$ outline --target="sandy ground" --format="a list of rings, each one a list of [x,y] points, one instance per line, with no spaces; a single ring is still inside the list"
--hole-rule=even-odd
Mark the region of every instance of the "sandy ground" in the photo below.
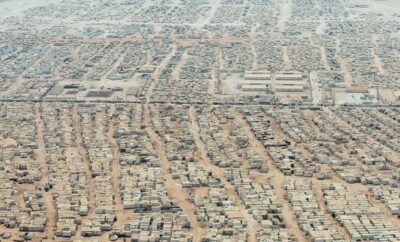
[[[120,54],[122,55],[118,55],[119,57],[112,66],[113,67],[109,68],[107,72],[100,78],[102,82],[103,81],[109,81],[108,77],[112,72],[118,68],[118,67],[122,62],[124,58],[124,54]]]
[[[400,221],[394,216],[390,212],[381,202],[373,198],[372,194],[368,191],[368,187],[361,184],[349,184],[344,181],[337,176],[335,172],[333,172],[329,166],[325,165],[321,165],[321,171],[325,173],[329,173],[333,178],[327,181],[321,181],[314,177],[313,176],[312,183],[312,189],[317,199],[320,208],[322,212],[324,212],[326,217],[331,221],[333,225],[339,233],[345,240],[349,240],[349,235],[346,230],[337,223],[329,213],[325,210],[324,199],[322,195],[322,191],[321,186],[324,182],[328,183],[332,183],[343,184],[351,190],[356,191],[360,193],[365,195],[372,206],[379,209],[392,224],[395,228],[399,229]],[[325,133],[312,123],[312,113],[306,111],[304,114],[306,119],[311,128],[315,130],[321,137],[329,138]],[[273,181],[275,181],[277,185],[282,187],[283,181],[279,174],[280,172],[279,170],[275,170],[274,174],[278,174]],[[310,158],[310,154],[304,148],[303,144],[298,144],[298,149],[301,150],[304,156]],[[283,189],[278,189],[276,194],[285,193]],[[276,132],[282,132],[277,129],[278,125],[275,125]],[[290,214],[285,216],[289,219]],[[289,205],[289,209],[288,213],[290,213],[290,203]],[[292,228],[292,233],[296,233]],[[274,168],[271,165],[269,169]],[[240,113],[235,116],[239,117]],[[350,151],[346,150],[346,154]],[[245,125],[245,121],[243,121],[244,126]],[[302,239],[299,241],[303,241]],[[251,132],[250,130],[247,131]]]
[[[346,86],[351,86],[352,82],[352,77],[348,69],[348,65],[346,61],[340,56],[341,49],[340,44],[341,46],[341,42],[340,39],[336,38],[336,50],[335,52],[339,54],[335,54],[338,61],[339,61],[341,70],[344,76],[344,82]]]
[[[233,111],[236,116],[236,121],[241,124],[250,138],[250,142],[255,151],[268,161],[269,172],[265,174],[251,171],[250,176],[254,181],[263,184],[271,178],[278,198],[283,206],[283,213],[284,219],[290,231],[298,241],[308,241],[301,230],[293,213],[292,208],[286,197],[287,193],[283,190],[284,176],[276,167],[263,146],[256,138],[243,118],[237,111]],[[169,167],[164,143],[155,132],[153,127],[149,125],[147,130],[152,142],[158,153],[167,191],[172,200],[176,200],[190,220],[195,241],[199,241],[206,232],[197,222],[194,212],[194,206],[188,200],[188,192],[176,183],[168,171]],[[248,241],[255,241],[255,235],[258,224],[247,212],[232,186],[225,178],[223,168],[213,165],[208,158],[206,148],[200,137],[195,110],[192,106],[189,111],[189,115],[192,126],[192,131],[199,153],[201,165],[212,171],[214,175],[221,180],[230,198],[237,203],[248,224],[247,231],[249,237]],[[114,200],[118,218],[114,226],[120,228],[132,215],[131,211],[127,212],[122,209],[122,202],[119,193],[121,168],[119,162],[119,151],[115,140],[112,136],[115,126],[115,122],[113,118],[109,125],[108,138],[114,144],[113,173]],[[76,145],[82,158],[82,164],[87,176],[89,208],[89,214],[93,214],[95,205],[91,166],[82,143],[81,130],[77,104],[75,104],[72,111],[73,122],[76,138]],[[31,7],[47,5],[56,1],[52,0],[0,0],[0,20],[10,16],[18,16]],[[44,126],[40,116],[39,106],[35,107],[36,117],[36,123],[38,134],[37,139],[38,149],[35,155],[41,167],[42,175],[40,183],[42,187],[49,180],[46,159],[46,153],[43,138]],[[333,179],[328,181],[343,184],[366,195],[373,206],[379,208],[386,217],[396,228],[400,231],[400,220],[393,216],[381,202],[374,199],[366,186],[359,184],[347,184],[336,176],[326,165],[322,167],[333,174]],[[368,9],[360,9],[355,11],[378,12],[386,16],[394,14],[400,14],[400,0],[355,0],[350,2],[370,5]],[[51,193],[47,191],[44,195],[45,208],[48,221],[45,234],[50,237],[53,235],[57,220],[57,214]],[[321,190],[322,182],[313,177],[313,190],[321,209],[332,222],[341,235],[347,240],[349,239],[347,232],[339,225],[333,219],[325,210]],[[175,43],[171,51],[152,76],[153,80],[146,94],[146,103],[150,102],[151,96],[159,78],[160,74],[177,50]],[[291,19],[291,0],[281,0],[280,11],[278,26],[280,31],[285,31],[286,27],[285,23]],[[210,1],[211,7],[206,17],[200,19],[193,25],[200,28],[209,23],[220,5],[220,1]],[[338,41],[337,49],[341,70],[344,74],[345,84],[348,86],[352,84],[352,78],[345,60],[340,57],[340,42]],[[323,98],[318,87],[316,72],[310,73],[314,104],[318,104]],[[40,57],[31,66],[24,70],[7,92],[12,93],[19,89],[23,83],[23,74],[40,63]],[[386,74],[385,68],[373,48],[371,52],[374,58],[374,63],[380,74]],[[210,82],[209,93],[213,94],[218,92],[218,78],[217,73],[213,71],[213,78]],[[29,185],[18,185],[19,192],[17,197],[22,209],[24,205],[22,195],[23,190],[33,190]],[[124,55],[120,55],[119,59],[113,65],[102,77],[102,81],[107,81],[107,76],[118,66]],[[287,51],[287,47],[283,47],[283,57],[286,69],[290,69],[290,61]],[[320,24],[317,28],[317,34],[323,34],[327,23],[321,16]],[[147,124],[151,124],[148,107],[145,107],[145,120]],[[329,68],[323,48],[321,48],[322,59],[325,68]],[[395,158],[398,154],[383,146],[384,152]],[[278,135],[284,136],[277,124],[273,122],[274,129]],[[379,143],[372,137],[366,134],[367,142],[373,144]],[[217,66],[221,69],[223,61],[219,50]],[[326,135],[314,125],[309,125],[323,136]],[[100,41],[105,42],[110,41],[106,38],[101,40],[84,40],[88,42]],[[78,59],[78,50],[73,51],[73,59]],[[205,194],[205,189],[196,189],[196,193]],[[253,68],[257,68],[257,59],[254,57]],[[235,40],[225,37],[221,42]],[[174,71],[173,76],[178,78],[179,66],[178,71]],[[152,2],[147,0],[144,6],[149,6]],[[135,39],[133,38],[121,39],[121,42]],[[108,53],[108,56],[119,54],[117,52]],[[304,146],[299,145],[299,149],[304,152]],[[256,57],[254,46],[251,53]],[[184,54],[180,64],[186,59]],[[243,168],[247,169],[247,164],[243,163]],[[177,4],[179,0],[174,0],[173,4]],[[362,166],[358,160],[357,167]],[[255,34],[253,32],[250,37],[254,38]],[[114,113],[114,105],[110,113]],[[83,217],[83,221],[87,221],[87,217]],[[184,39],[177,42],[184,43]],[[313,117],[307,116],[309,121]],[[338,121],[348,126],[345,122]],[[353,133],[359,133],[355,129]],[[58,75],[57,69],[54,74]]]
[[[280,31],[283,32],[286,30],[286,22],[290,20],[291,18],[291,14],[292,10],[291,5],[292,4],[291,0],[282,0],[280,4],[280,13],[278,22],[278,26]]]
[[[43,190],[43,199],[47,218],[47,222],[45,230],[45,235],[52,239],[56,227],[57,217],[57,212],[55,206],[55,202],[51,193],[51,191],[45,192],[44,189],[45,184],[49,181],[48,171],[48,167],[46,161],[46,154],[45,145],[43,137],[44,129],[44,124],[41,118],[40,104],[36,104],[35,109],[36,118],[35,123],[36,121],[37,135],[37,139],[36,144],[37,142],[38,148],[36,154],[36,158],[40,164],[41,172],[42,178],[41,176],[40,184]]]
[[[311,90],[312,100],[314,104],[315,105],[316,105],[320,104],[323,100],[323,93],[319,86],[318,81],[318,73],[313,71],[309,73],[310,79]]]
[[[320,17],[320,24],[321,25],[317,26],[316,31],[316,33],[320,35],[324,34],[327,27],[327,24],[324,18],[322,17]]]
[[[207,155],[207,151],[205,145],[201,139],[199,133],[200,129],[197,123],[197,117],[195,109],[192,106],[189,111],[189,116],[192,126],[191,130],[195,141],[196,146],[197,146],[200,158],[200,164],[208,169],[212,172],[214,176],[218,178],[224,186],[230,199],[236,203],[240,210],[247,224],[246,231],[248,235],[248,242],[256,242],[256,233],[258,225],[257,223],[250,214],[248,214],[243,204],[235,191],[234,187],[226,180],[223,169],[211,163]]]
[[[373,144],[379,146],[385,154],[389,159],[396,160],[398,156],[398,153],[383,145],[374,139],[374,137],[365,133],[363,133],[363,136],[367,139],[363,141],[369,144]],[[346,122],[341,119],[333,112],[328,108],[323,109],[325,110],[329,113],[328,114],[335,118],[335,121],[353,130],[353,134],[359,135],[360,133],[359,131],[354,128]]]
[[[285,69],[290,70],[291,66],[290,59],[289,60],[288,50],[287,46],[284,46],[282,47],[283,57]]]
[[[349,184],[345,182],[336,176],[336,174],[332,175],[336,177],[336,182],[343,184],[348,187],[350,188],[348,189],[354,190],[366,195],[368,198],[369,203],[373,206],[379,209],[385,215],[386,219],[392,223],[397,229],[398,230],[400,230],[400,221],[396,216],[392,215],[390,211],[386,208],[384,204],[383,203],[373,198],[372,194],[368,191],[368,187],[364,185],[360,184]],[[358,131],[354,129],[349,125],[345,122],[338,118],[335,119],[335,120],[345,126],[352,129],[355,134],[359,133]],[[375,143],[377,142],[370,136],[366,134],[367,141],[365,142]],[[394,155],[391,150],[385,150],[384,148],[384,151],[389,158],[392,155]],[[360,166],[365,166],[359,161],[357,161],[357,166],[362,167]],[[327,109],[330,114],[335,118],[335,114]],[[362,152],[361,148],[358,152]]]
[[[123,203],[121,199],[120,193],[121,181],[121,173],[120,156],[120,152],[116,141],[113,136],[115,129],[115,119],[111,117],[109,125],[109,129],[107,133],[107,137],[113,146],[113,162],[112,166],[113,188],[113,194],[114,198],[115,208],[117,215],[118,220],[113,224],[114,228],[123,229],[124,224],[128,223],[133,214],[131,210],[125,210],[123,207]],[[115,112],[115,105],[111,105],[109,112],[110,118]]]
[[[179,78],[179,74],[185,62],[189,59],[188,51],[186,48],[183,53],[178,64],[175,67],[171,74],[171,78],[173,78],[178,79]]]
[[[169,171],[170,164],[167,158],[165,145],[161,139],[156,133],[151,125],[151,120],[148,106],[146,106],[144,112],[144,119],[147,126],[146,130],[155,149],[157,151],[159,164],[162,170],[164,178],[164,184],[168,195],[172,200],[176,201],[187,217],[190,222],[193,235],[195,242],[200,242],[201,238],[206,232],[197,221],[197,217],[194,213],[195,209],[193,204],[189,200],[187,192],[173,180],[171,173]]]
[[[17,92],[24,83],[24,79],[23,77],[27,72],[33,68],[34,68],[40,64],[40,63],[47,55],[51,50],[53,48],[49,48],[43,55],[36,60],[29,66],[24,70],[22,72],[16,79],[16,81],[9,87],[7,91],[1,93],[3,97]],[[1,10],[1,6],[0,8]]]
[[[6,138],[1,141],[1,146],[2,148],[17,147],[18,145],[16,141],[14,139],[10,138]]]
[[[312,180],[312,190],[317,200],[320,210],[324,213],[326,218],[328,218],[340,235],[345,241],[349,241],[350,239],[350,237],[346,230],[335,221],[332,216],[329,215],[325,208],[323,195],[321,187],[322,183],[322,182],[318,180],[314,177]]]
[[[212,19],[213,19],[217,10],[220,6],[220,0],[214,0],[210,1],[210,9],[207,13],[206,16],[203,16],[196,21],[192,26],[197,28],[200,29],[204,27],[205,25],[210,24]]]
[[[260,141],[256,138],[248,125],[240,113],[235,110],[234,111],[236,118],[242,126],[245,131],[248,135],[250,143],[252,143],[256,148],[257,153],[261,154],[264,159],[268,161],[268,169],[269,167],[268,175],[272,178],[271,181],[278,199],[282,205],[282,213],[284,221],[290,233],[299,241],[309,241],[309,240],[300,229],[298,222],[293,212],[293,209],[287,199],[287,195],[283,187],[285,178],[282,172],[276,167],[263,146]]]
[[[387,72],[384,68],[384,66],[380,58],[376,53],[375,49],[374,47],[371,51],[374,60],[374,64],[375,66],[378,70],[380,75],[386,75],[387,73]],[[375,46],[378,46],[377,41],[377,36],[373,36],[372,39]]]
[[[177,45],[175,44],[173,44],[170,52],[164,59],[161,63],[156,69],[152,75],[152,81],[150,86],[148,90],[147,91],[145,98],[146,98],[146,104],[148,104],[150,102],[153,91],[160,76],[163,69],[164,69],[171,59],[175,54],[177,50]]]
[[[93,182],[91,167],[88,155],[83,145],[83,141],[81,135],[81,131],[80,118],[78,112],[79,108],[78,104],[74,104],[72,112],[73,124],[74,129],[75,133],[76,142],[76,146],[78,149],[79,155],[81,156],[83,168],[84,168],[86,173],[87,179],[88,198],[89,209],[88,216],[82,217],[82,222],[87,221],[88,217],[95,214],[95,199],[94,195],[95,191],[94,186],[94,180]]]

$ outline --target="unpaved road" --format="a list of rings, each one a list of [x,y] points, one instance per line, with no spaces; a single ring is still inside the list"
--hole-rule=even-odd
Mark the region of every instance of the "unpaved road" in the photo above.
[[[197,217],[194,213],[195,209],[193,204],[188,200],[188,193],[174,181],[170,172],[169,171],[170,164],[167,158],[165,145],[159,136],[157,135],[152,126],[149,112],[149,108],[150,107],[146,106],[144,112],[144,119],[147,126],[146,130],[153,145],[158,155],[158,159],[164,178],[164,184],[166,188],[168,196],[173,200],[175,200],[183,211],[183,213],[187,216],[190,223],[195,242],[200,242],[202,237],[206,232],[197,221]]]
[[[287,226],[290,233],[299,241],[310,241],[304,234],[300,229],[298,222],[293,212],[292,207],[286,198],[287,194],[283,188],[285,177],[281,171],[275,166],[272,160],[267,153],[265,149],[259,140],[255,136],[251,130],[247,123],[243,118],[241,114],[236,110],[232,110],[235,116],[237,121],[241,124],[245,132],[249,138],[249,142],[255,147],[255,151],[261,155],[264,159],[268,161],[268,174],[271,178],[272,184],[274,188],[275,193],[278,199],[282,205],[282,214],[284,221]]]
[[[197,123],[196,112],[193,106],[189,110],[189,116],[192,126],[191,130],[197,147],[200,155],[200,164],[211,171],[215,177],[219,179],[224,186],[227,192],[227,194],[232,201],[236,201],[237,205],[245,219],[247,224],[246,231],[248,235],[248,242],[256,242],[256,235],[258,224],[251,215],[248,214],[241,200],[235,191],[235,188],[226,180],[223,169],[211,163],[207,155],[207,151],[205,145],[202,141],[199,134],[200,129]]]

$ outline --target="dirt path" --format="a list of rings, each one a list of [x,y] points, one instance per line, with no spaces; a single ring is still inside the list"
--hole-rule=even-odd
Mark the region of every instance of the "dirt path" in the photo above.
[[[298,222],[293,212],[292,207],[286,198],[287,194],[283,188],[285,179],[285,177],[281,171],[274,165],[272,160],[267,153],[265,149],[259,140],[255,136],[251,130],[247,123],[243,118],[241,114],[235,109],[233,112],[236,118],[242,126],[242,127],[249,138],[249,141],[253,146],[256,152],[260,154],[264,159],[268,161],[268,175],[273,179],[271,179],[273,187],[278,199],[282,205],[282,214],[284,221],[287,226],[290,233],[299,241],[310,241],[299,228]]]
[[[109,76],[120,66],[123,61],[124,57],[125,57],[124,53],[120,53],[120,55],[119,57],[111,67],[100,77],[100,79],[103,83],[104,82],[109,80],[108,77]]]
[[[222,76],[220,70],[224,69],[223,68],[223,59],[222,52],[220,48],[218,48],[217,51],[216,65],[218,70],[217,81],[216,79],[215,88],[215,94],[222,94]]]
[[[368,186],[361,184],[351,184],[347,183],[338,177],[334,172],[329,172],[333,177],[332,182],[339,183],[344,185],[350,189],[350,190],[355,191],[362,193],[367,196],[369,203],[373,206],[379,209],[384,214],[388,221],[389,221],[394,225],[396,229],[400,231],[400,220],[393,215],[391,213],[385,206],[382,202],[377,200],[373,198],[372,194],[368,190]],[[335,121],[340,123],[345,126],[353,130],[353,132],[358,133],[358,131],[353,128],[341,119],[335,113],[328,109],[325,109],[330,116],[335,118]],[[322,195],[318,191],[322,190],[318,186],[320,182],[315,180],[313,182],[313,188],[315,189],[314,193],[317,195]],[[318,127],[311,124],[312,128],[321,134],[327,135],[321,131]],[[306,120],[311,118],[310,113],[305,112]],[[376,142],[369,135],[366,135],[367,139],[372,139],[370,142]],[[357,166],[361,167],[362,166],[361,162],[357,160]],[[319,203],[323,203],[321,200]],[[323,199],[322,197],[319,198]],[[337,231],[341,232],[340,230]]]
[[[319,80],[318,73],[314,71],[309,72],[311,90],[312,100],[315,106],[316,105],[320,104],[324,100],[323,93],[323,89],[321,89],[318,82]]]
[[[50,46],[47,51],[38,58],[29,66],[21,72],[21,73],[16,79],[14,83],[4,92],[2,94],[3,97],[14,93],[20,90],[21,90],[20,86],[24,84],[24,75],[26,74],[32,69],[36,67],[40,64],[42,60],[44,60],[53,48],[53,46]]]
[[[376,68],[377,68],[380,75],[386,75],[387,73],[383,66],[383,64],[381,60],[377,55],[375,50],[374,47],[371,51],[374,61],[374,64]]]
[[[113,136],[115,129],[115,119],[111,116],[115,114],[115,105],[111,105],[109,112],[109,115],[111,120],[108,125],[108,129],[107,136],[109,140],[112,144],[113,150],[113,162],[112,166],[113,188],[113,194],[114,198],[115,208],[117,215],[118,220],[114,224],[114,228],[119,228],[119,229],[123,228],[124,224],[128,223],[131,217],[132,213],[131,211],[124,210],[122,200],[120,195],[121,179],[120,151],[117,143]]]
[[[73,123],[73,127],[75,132],[76,146],[78,150],[79,155],[81,156],[83,169],[85,170],[87,178],[87,182],[88,196],[88,203],[89,207],[88,216],[82,218],[82,222],[87,221],[88,217],[93,216],[95,213],[95,200],[94,191],[95,193],[94,182],[92,176],[91,166],[90,163],[89,158],[85,149],[82,142],[81,131],[80,119],[78,111],[79,111],[79,107],[78,104],[74,104],[72,112]]]
[[[46,155],[45,144],[43,136],[44,130],[44,124],[42,118],[41,120],[41,115],[40,104],[35,104],[35,110],[36,118],[35,120],[37,132],[37,138],[36,142],[38,146],[36,153],[36,160],[40,163],[41,175],[40,185],[43,190],[43,198],[45,210],[47,218],[47,222],[45,230],[45,234],[50,238],[54,237],[54,232],[56,227],[57,219],[57,212],[55,206],[55,202],[52,195],[50,191],[45,193],[44,188],[45,184],[49,181],[48,171],[48,167],[46,161]]]
[[[391,213],[385,206],[381,201],[375,199],[369,190],[368,186],[358,183],[349,184],[339,178],[337,178],[335,183],[339,183],[347,187],[348,190],[358,192],[356,193],[362,194],[366,196],[371,206],[380,210],[385,217],[387,221],[393,225],[397,230],[398,231],[400,231],[400,221],[397,217],[397,216],[391,214]]]
[[[203,27],[209,24],[210,24],[216,13],[221,4],[220,1],[221,0],[212,0],[214,1],[210,1],[211,6],[207,13],[199,18],[197,20],[192,26],[197,28],[200,29],[205,28]]]
[[[258,68],[258,57],[256,49],[256,28],[258,27],[254,26],[253,26],[250,33],[250,36],[252,40],[251,43],[251,50],[253,58],[252,64],[252,68],[253,70],[257,70]]]
[[[152,81],[148,90],[145,97],[146,103],[147,104],[150,102],[153,91],[156,85],[156,82],[159,78],[163,69],[165,68],[171,59],[175,54],[177,51],[177,46],[175,43],[172,47],[170,52],[164,59],[156,69],[152,75]]]
[[[314,115],[313,111],[308,110],[304,110],[303,112],[302,110],[302,116],[307,123],[307,125],[311,128],[320,136],[324,139],[326,140],[331,141],[332,139],[328,134],[320,129],[313,121]]]
[[[322,62],[324,67],[326,71],[330,71],[331,70],[328,60],[326,53],[326,50],[324,46],[318,46],[319,50],[320,48],[321,58]]]
[[[373,57],[375,66],[378,70],[380,75],[386,75],[387,73],[382,62],[380,58],[376,53],[376,48],[380,47],[379,46],[377,42],[377,38],[379,38],[375,35],[373,35],[372,38],[372,42],[374,43],[375,47],[371,49],[371,53]]]
[[[202,228],[200,224],[197,222],[197,218],[194,212],[195,210],[194,205],[189,201],[187,192],[174,181],[170,172],[169,171],[170,165],[166,153],[166,149],[165,145],[161,139],[156,133],[153,128],[151,124],[150,113],[149,108],[147,105],[144,110],[144,120],[147,125],[146,130],[153,145],[156,151],[157,151],[159,164],[162,170],[163,175],[164,179],[164,184],[168,195],[171,199],[176,201],[183,212],[188,218],[190,222],[193,235],[195,242],[200,242],[202,237],[206,234],[206,230]]]
[[[80,54],[81,46],[80,46],[76,47],[76,48],[72,50],[72,60],[74,61],[78,61],[80,56]]]
[[[282,48],[282,52],[284,64],[284,68],[289,70],[291,68],[291,64],[288,52],[288,48],[287,46],[283,46]]]
[[[368,199],[368,202],[373,206],[377,208],[383,213],[387,220],[388,221],[400,232],[400,219],[397,218],[397,216],[393,215],[390,211],[382,202],[375,199],[372,194],[368,191],[366,191],[366,195]]]
[[[335,57],[338,61],[340,63],[340,67],[341,71],[343,74],[344,84],[347,86],[351,86],[352,84],[352,76],[349,70],[348,71],[348,66],[347,61],[340,56],[341,50],[341,42],[339,38],[336,38],[336,44]]]
[[[292,4],[291,0],[282,0],[284,1],[280,1],[280,12],[278,21],[278,25],[280,32],[284,32],[286,29],[286,22],[290,20],[292,15]]]
[[[362,135],[364,140],[362,141],[365,143],[369,145],[375,145],[379,147],[389,159],[396,160],[398,155],[394,150],[376,140],[373,136],[365,132],[361,132],[350,124],[348,123],[337,115],[334,111],[327,107],[323,109],[335,120],[335,122],[339,123],[345,127],[351,129],[353,134]]]
[[[187,60],[188,60],[190,56],[189,57],[188,51],[189,50],[185,49],[178,63],[174,68],[171,74],[171,78],[179,79],[179,73],[181,72],[182,68]]]
[[[324,213],[326,218],[328,218],[334,227],[341,237],[342,238],[346,241],[350,241],[350,237],[346,230],[336,222],[330,214],[326,211],[324,203],[325,201],[323,197],[321,185],[322,185],[322,182],[313,177],[312,182],[312,190],[315,196],[319,206],[320,210]]]
[[[339,183],[347,187],[348,190],[357,192],[357,193],[365,195],[367,198],[372,207],[376,208],[381,211],[384,216],[386,217],[386,221],[390,222],[399,232],[400,230],[400,221],[397,217],[397,216],[391,214],[391,213],[385,206],[381,201],[375,199],[369,190],[369,187],[365,185],[358,183],[349,184],[339,178],[337,178],[335,183]]]
[[[210,161],[207,155],[207,151],[205,145],[201,139],[199,133],[200,129],[197,123],[196,112],[193,106],[189,110],[189,116],[192,126],[191,131],[195,141],[196,146],[197,146],[200,157],[199,163],[203,166],[210,170],[214,176],[218,178],[224,186],[227,192],[227,194],[231,199],[232,201],[236,201],[239,208],[247,223],[246,231],[248,234],[248,242],[256,242],[256,235],[258,224],[250,214],[248,214],[244,205],[239,197],[235,191],[235,188],[226,180],[223,168],[213,165]]]

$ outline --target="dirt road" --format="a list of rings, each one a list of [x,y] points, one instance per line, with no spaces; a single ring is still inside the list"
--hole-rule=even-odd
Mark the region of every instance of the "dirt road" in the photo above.
[[[244,205],[239,197],[235,191],[234,187],[226,180],[223,169],[211,163],[207,155],[207,151],[205,145],[202,141],[199,134],[200,129],[197,123],[196,112],[193,106],[189,110],[189,117],[192,125],[192,129],[191,129],[200,157],[199,163],[204,167],[211,171],[215,177],[219,179],[224,186],[227,192],[227,194],[232,201],[236,201],[236,203],[240,210],[247,224],[246,231],[248,235],[248,242],[256,242],[256,235],[258,224],[250,214],[248,214]]]
[[[281,171],[275,166],[272,160],[267,153],[265,149],[259,140],[255,136],[251,130],[247,123],[243,118],[242,114],[235,109],[231,110],[235,116],[237,121],[241,124],[246,134],[248,135],[250,144],[254,147],[255,151],[261,155],[264,159],[268,161],[268,175],[271,179],[274,190],[279,202],[281,202],[282,206],[282,214],[284,221],[287,226],[290,233],[299,241],[310,241],[304,234],[300,229],[297,219],[294,215],[292,207],[286,198],[287,194],[283,188],[285,177]]]
[[[44,188],[45,184],[49,181],[48,171],[48,167],[46,161],[46,153],[44,140],[43,136],[44,130],[44,124],[42,118],[41,120],[41,115],[40,104],[35,104],[35,112],[36,118],[35,120],[37,132],[37,138],[36,142],[38,146],[36,153],[36,158],[40,165],[41,172],[41,176],[40,185],[43,190],[43,199],[47,218],[47,222],[45,230],[45,234],[50,238],[52,238],[56,227],[57,219],[57,212],[55,206],[55,202],[52,195],[50,191],[48,192],[44,192]]]
[[[200,242],[202,237],[206,234],[206,230],[202,228],[200,224],[197,222],[197,218],[194,212],[195,208],[193,204],[188,200],[188,193],[180,186],[174,181],[170,172],[169,171],[170,166],[169,162],[167,158],[165,145],[159,136],[157,135],[152,126],[149,112],[149,108],[147,105],[144,110],[144,120],[147,125],[146,130],[152,143],[158,154],[158,159],[164,178],[164,184],[166,188],[168,196],[173,200],[177,202],[179,206],[187,217],[190,222],[193,235],[195,242]]]

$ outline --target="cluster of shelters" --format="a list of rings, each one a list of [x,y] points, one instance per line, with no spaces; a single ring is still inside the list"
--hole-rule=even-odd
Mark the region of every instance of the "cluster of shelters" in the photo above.
[[[371,189],[375,199],[380,200],[387,208],[394,215],[398,217],[400,216],[400,202],[399,197],[400,199],[400,190],[392,187],[380,186],[378,187],[372,187],[372,189]]]
[[[294,213],[299,220],[300,228],[310,237],[312,241],[342,241],[345,239],[339,233],[337,229],[333,224],[330,217],[326,215],[325,211],[321,208],[313,191],[311,179],[308,178],[304,179],[296,177],[288,177],[284,188],[288,193],[288,199],[293,207]]]
[[[223,70],[234,70],[232,71],[248,70],[253,68],[253,55],[252,51],[251,46],[238,42],[231,42],[224,45],[220,45],[222,61]]]
[[[234,187],[239,197],[242,201],[248,213],[252,215],[257,224],[257,230],[256,235],[257,241],[262,241],[266,240],[275,241],[279,241],[292,240],[293,238],[287,228],[287,226],[283,219],[282,210],[282,204],[277,197],[273,186],[271,180],[268,180],[265,185],[261,185],[255,182],[254,183],[247,172],[236,168],[227,168],[225,171],[225,177]]]
[[[144,127],[143,118],[144,113],[143,106],[139,105],[118,105],[116,108],[116,124],[115,131],[113,136],[117,141],[120,153],[120,169],[121,177],[119,195],[121,199],[123,210],[132,209],[134,213],[124,217],[117,229],[113,230],[112,234],[122,238],[131,238],[140,241],[152,238],[179,241],[190,241],[192,237],[189,229],[193,226],[188,219],[177,202],[171,199],[172,194],[166,188],[167,184],[163,178],[165,175],[160,167],[161,157],[156,151]]]
[[[234,125],[234,117],[230,110],[225,107],[214,108],[200,107],[194,110],[184,106],[180,107],[169,105],[152,105],[150,109],[155,129],[165,145],[166,155],[170,165],[168,171],[176,182],[190,194],[190,200],[194,207],[196,219],[200,226],[208,229],[205,238],[216,241],[224,238],[237,241],[243,241],[253,236],[258,240],[292,240],[293,238],[284,221],[281,202],[275,193],[278,188],[271,185],[264,185],[254,180],[246,169],[255,169],[262,172],[267,172],[265,159],[257,152],[252,151],[255,147],[249,145],[249,139],[243,128],[238,124]],[[201,174],[207,174],[207,178],[194,183]],[[259,163],[260,167],[256,165],[255,158]],[[253,215],[248,218],[247,213]],[[255,230],[250,228],[255,226]]]
[[[253,0],[245,1],[164,1],[160,3],[148,1],[137,2],[133,1],[91,3],[87,0],[68,0],[54,5],[29,6],[17,16],[3,17],[0,21],[1,28],[8,31],[1,36],[0,52],[1,56],[1,89],[3,99],[22,100],[39,100],[43,99],[122,102],[145,102],[144,96],[152,90],[150,82],[155,82],[156,95],[150,95],[155,102],[188,102],[183,97],[188,96],[196,102],[207,102],[211,95],[216,102],[263,103],[271,102],[267,97],[250,97],[245,93],[220,97],[217,88],[224,88],[219,72],[236,72],[265,69],[274,72],[290,70],[301,70],[315,77],[313,87],[315,93],[324,92],[323,96],[309,94],[309,87],[285,83],[278,84],[275,88],[281,92],[274,101],[287,104],[308,102],[313,98],[315,103],[333,104],[330,100],[336,96],[328,91],[332,88],[369,84],[372,89],[379,87],[385,90],[373,96],[374,102],[398,103],[399,79],[397,52],[400,41],[395,34],[399,26],[399,21],[383,17],[389,13],[363,11],[344,1],[313,1],[298,0],[280,4],[276,1]],[[184,45],[196,54],[176,55],[170,66],[162,64],[172,52],[172,43]],[[79,82],[88,90],[96,92],[90,95],[84,90],[61,90],[59,80]],[[168,74],[180,61],[183,65],[171,79]],[[269,88],[257,86],[244,86],[245,90],[264,90]],[[351,97],[339,95],[338,99],[355,104]],[[158,71],[167,75],[158,79]],[[361,99],[370,100],[370,92]],[[54,26],[48,23],[59,21],[60,25]],[[165,87],[166,91],[162,93],[161,87]],[[338,100],[337,105],[345,103]],[[92,17],[94,11],[99,14]]]
[[[400,234],[383,215],[381,211],[378,210],[369,203],[367,198],[356,191],[348,190],[345,186],[332,184],[322,188],[324,192],[324,198],[326,202],[327,211],[343,226],[354,240],[376,240],[374,241],[396,240],[400,240]]]
[[[221,179],[209,168],[203,165],[200,159],[205,159],[195,152],[197,148],[192,134],[190,130],[192,126],[187,107],[163,106],[160,105],[151,107],[151,112],[153,119],[155,129],[163,140],[166,146],[167,158],[170,165],[169,171],[176,182],[183,188],[195,189],[190,194],[190,200],[194,207],[197,222],[203,227],[208,228],[207,233],[205,237],[212,241],[218,241],[224,238],[239,241],[245,241],[248,235],[245,233],[245,229],[248,225],[241,212],[238,206],[238,201],[233,197],[229,195]],[[207,179],[197,180],[197,177],[205,177]]]
[[[47,115],[42,115],[43,125],[43,134],[46,151],[47,172],[49,173],[49,180],[46,186],[46,190],[52,194],[57,219],[55,226],[55,235],[61,237],[69,237],[77,235],[78,225],[82,223],[81,215],[86,215],[89,208],[89,192],[90,188],[87,182],[89,171],[82,168],[82,163],[84,159],[76,142],[77,138],[76,129],[72,115],[72,105],[58,105],[54,108],[51,104],[41,105],[41,113]],[[86,213],[81,212],[86,211]]]
[[[152,93],[152,102],[171,103],[179,103],[183,104],[188,103],[207,103],[209,98],[209,86],[212,81],[212,67],[216,59],[216,52],[214,48],[208,44],[200,44],[202,45],[188,47],[178,46],[178,50],[170,60],[165,69],[162,73],[159,81],[157,81],[156,86]]]
[[[318,173],[320,171],[319,167],[314,164],[307,154],[297,147],[296,143],[304,142],[300,139],[307,136],[301,136],[300,129],[305,128],[299,124],[295,123],[296,119],[292,118],[290,112],[266,109],[257,107],[250,109],[240,109],[252,131],[255,133],[257,138],[267,150],[270,156],[280,170],[286,175],[292,175],[292,174],[311,177],[314,173]],[[300,118],[298,120],[302,121]]]
[[[396,135],[398,116],[397,108],[377,109],[353,108],[300,108],[294,109],[273,107],[152,104],[147,106],[139,104],[72,104],[49,103],[25,105],[17,103],[2,107],[1,151],[3,182],[0,221],[8,232],[0,236],[26,239],[59,237],[74,239],[84,237],[137,240],[156,239],[191,241],[198,236],[211,241],[232,240],[291,241],[300,235],[313,241],[357,239],[371,240],[398,239],[398,232],[389,218],[395,219],[399,216],[398,189],[399,176],[392,171],[398,168]],[[391,131],[376,134],[383,127]]]
[[[96,106],[90,105],[80,106],[78,111],[80,135],[82,140],[82,147],[90,169],[89,171],[90,177],[88,178],[91,185],[92,192],[89,203],[91,211],[89,214],[86,207],[80,208],[79,213],[83,215],[87,215],[87,220],[82,222],[81,233],[82,236],[99,236],[102,232],[111,230],[113,223],[117,220],[115,208],[113,177],[113,173],[114,153],[112,144],[108,133],[110,128],[109,119],[110,113],[109,106],[101,105]]]
[[[40,169],[39,163],[35,161],[38,154],[38,149],[36,141],[36,124],[35,113],[30,111],[35,108],[33,104],[28,105],[17,103],[8,105],[0,105],[0,111],[2,116],[0,137],[1,141],[1,166],[0,170],[1,174],[2,186],[0,190],[1,202],[0,225],[7,229],[2,231],[1,239],[32,239],[38,233],[44,232],[45,227],[48,222],[48,214],[46,213],[43,199],[44,191],[42,180],[43,176]]]

